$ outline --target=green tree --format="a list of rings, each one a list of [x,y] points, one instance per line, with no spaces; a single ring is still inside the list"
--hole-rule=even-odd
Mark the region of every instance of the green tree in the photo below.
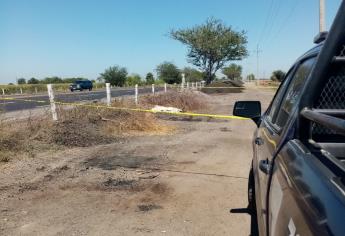
[[[237,79],[241,79],[242,71],[242,66],[234,64],[230,64],[230,65],[222,69],[222,73],[227,76],[228,79],[233,80]]]
[[[183,69],[183,73],[185,74],[186,81],[191,82],[198,82],[203,80],[204,78],[204,73],[203,73],[198,70],[190,67],[186,67]]]
[[[49,84],[54,84],[63,83],[63,81],[60,77],[54,76],[52,77],[47,77],[42,80],[42,83]]]
[[[248,81],[255,80],[255,75],[253,74],[248,74],[250,75],[246,75],[248,76],[246,77]]]
[[[150,71],[149,73],[147,73],[145,80],[146,80],[146,84],[154,84],[155,82],[155,80],[153,75]]]
[[[273,71],[271,76],[271,80],[276,81],[282,82],[286,74],[284,71],[280,70],[275,70],[277,71]]]
[[[136,74],[130,76],[128,76],[126,80],[126,85],[128,86],[132,86],[137,85],[135,84],[141,85],[142,81],[140,75]]]
[[[172,30],[170,34],[172,38],[177,40],[188,46],[188,52],[187,57],[188,61],[202,70],[205,74],[206,83],[209,84],[215,77],[216,72],[223,67],[228,61],[241,60],[247,56],[248,54],[246,47],[247,41],[246,33],[244,31],[238,32],[233,30],[230,26],[226,26],[222,21],[216,19],[210,18],[203,24],[192,28],[176,30]]]
[[[104,71],[105,72],[100,74],[100,78],[106,82],[107,83],[109,83],[114,86],[118,86],[122,87],[125,83],[127,76],[128,73],[126,68],[118,66],[113,66],[108,68]]]
[[[17,84],[26,84],[26,79],[24,78],[21,78],[17,79]]]
[[[164,62],[157,66],[156,71],[157,69],[158,79],[161,80],[169,84],[180,83],[181,83],[182,77],[180,72],[176,65],[170,62]]]
[[[37,79],[35,78],[31,78],[26,82],[29,84],[38,84],[41,82]]]

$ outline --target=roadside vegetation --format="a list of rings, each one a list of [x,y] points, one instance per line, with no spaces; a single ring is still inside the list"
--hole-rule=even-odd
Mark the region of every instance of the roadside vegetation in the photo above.
[[[32,158],[42,151],[60,150],[66,148],[81,147],[85,147],[116,142],[132,135],[151,135],[168,134],[175,131],[175,127],[158,118],[155,114],[142,112],[114,109],[95,108],[78,106],[79,107],[68,107],[58,106],[58,113],[59,121],[55,122],[52,121],[50,111],[42,116],[32,116],[26,119],[11,121],[1,120],[0,114],[0,162],[7,162],[16,157],[27,157]],[[206,101],[203,95],[197,92],[180,92],[173,91],[163,94],[149,95],[145,96],[140,99],[140,103],[137,107],[132,100],[126,99],[119,99],[112,102],[111,106],[118,108],[139,108],[152,109],[155,105],[168,106],[173,106],[184,111],[195,111],[206,107]]]

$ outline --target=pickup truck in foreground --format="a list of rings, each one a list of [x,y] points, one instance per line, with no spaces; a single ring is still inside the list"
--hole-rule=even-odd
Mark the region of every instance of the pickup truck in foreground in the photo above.
[[[237,101],[234,107],[234,115],[252,119],[258,127],[254,134],[253,147],[254,154],[248,184],[248,209],[256,216],[259,235],[301,235],[345,235],[345,1],[342,1],[340,8],[329,33],[320,34],[315,40],[318,45],[299,58],[286,75],[271,103],[267,111],[261,114],[261,106],[259,101]]]

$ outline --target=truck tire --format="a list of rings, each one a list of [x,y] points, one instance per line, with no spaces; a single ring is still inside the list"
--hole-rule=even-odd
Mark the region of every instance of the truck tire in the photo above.
[[[248,211],[249,209],[251,213],[255,213],[256,211],[255,194],[255,182],[254,178],[253,169],[251,169],[249,174],[248,183]]]

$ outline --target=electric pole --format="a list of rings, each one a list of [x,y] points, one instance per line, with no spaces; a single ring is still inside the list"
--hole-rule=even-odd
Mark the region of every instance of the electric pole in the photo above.
[[[325,31],[326,30],[325,17],[325,0],[319,0],[319,5],[320,3],[319,10],[319,29],[320,33]]]
[[[256,50],[253,51],[256,53],[257,61],[257,70],[256,79],[259,79],[259,54],[262,52],[259,48],[259,44],[257,44],[257,46]]]

